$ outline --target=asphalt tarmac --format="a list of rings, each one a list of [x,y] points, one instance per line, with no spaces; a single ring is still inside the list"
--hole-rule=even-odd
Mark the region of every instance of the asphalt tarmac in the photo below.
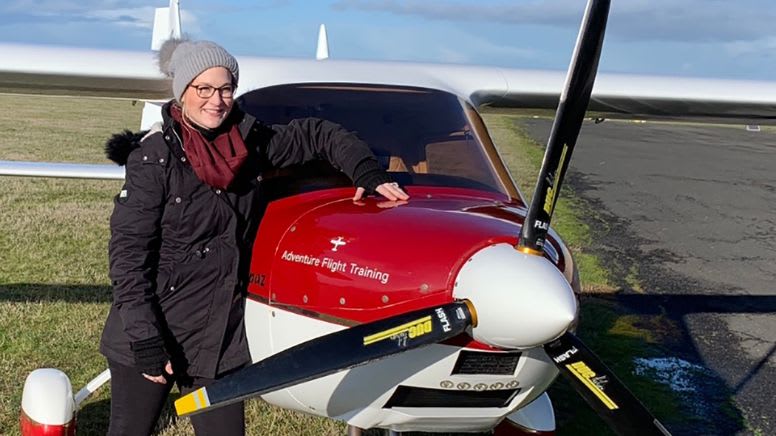
[[[751,132],[741,127],[607,121],[600,124],[585,122],[571,162],[567,183],[590,205],[592,230],[605,263],[614,272],[615,284],[623,290],[617,299],[637,313],[663,313],[676,324],[675,342],[666,345],[676,360],[664,363],[672,375],[689,370],[689,385],[680,386],[688,427],[680,432],[690,434],[737,434],[776,435],[776,131]],[[546,144],[552,122],[542,119],[524,119],[517,123],[538,142]],[[625,278],[636,271],[640,286]]]

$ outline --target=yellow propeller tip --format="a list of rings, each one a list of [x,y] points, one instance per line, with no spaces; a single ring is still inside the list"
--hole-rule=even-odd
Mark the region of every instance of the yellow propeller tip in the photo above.
[[[175,408],[178,416],[184,416],[204,409],[210,406],[210,402],[207,393],[206,388],[203,387],[184,396],[175,401]]]

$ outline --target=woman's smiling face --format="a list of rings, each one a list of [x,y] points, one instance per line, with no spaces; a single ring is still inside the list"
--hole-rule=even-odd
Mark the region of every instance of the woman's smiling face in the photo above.
[[[234,104],[233,94],[234,90],[233,79],[229,70],[223,67],[214,67],[206,70],[193,79],[182,96],[182,102],[183,112],[190,121],[202,127],[213,129],[219,127],[229,114]],[[206,98],[200,96],[206,95],[212,91],[212,95]]]

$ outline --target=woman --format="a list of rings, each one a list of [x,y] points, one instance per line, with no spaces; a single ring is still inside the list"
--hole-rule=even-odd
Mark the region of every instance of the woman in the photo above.
[[[323,158],[348,175],[357,187],[353,200],[359,200],[365,192],[378,192],[390,200],[407,200],[407,196],[379,166],[366,144],[336,124],[317,119],[295,120],[287,126],[265,126],[234,105],[234,95],[239,77],[238,63],[226,50],[210,41],[168,41],[160,51],[160,69],[171,78],[174,100],[162,107],[163,123],[142,135],[123,134],[114,136],[106,147],[109,157],[127,168],[125,184],[116,199],[110,225],[109,259],[114,298],[101,341],[101,352],[106,356],[112,376],[112,395],[109,435],[143,435],[152,432],[174,380],[184,395],[250,363],[243,321],[246,288],[252,245],[260,221],[261,171]],[[240,403],[192,417],[196,434],[244,435],[244,406]]]

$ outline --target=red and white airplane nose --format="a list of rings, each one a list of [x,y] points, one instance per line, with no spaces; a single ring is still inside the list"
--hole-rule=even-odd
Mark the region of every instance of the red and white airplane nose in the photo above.
[[[61,371],[49,368],[35,370],[29,374],[25,382],[22,399],[22,407],[20,415],[21,436],[74,436],[76,431],[75,412],[75,404],[70,381],[66,374]]]
[[[547,258],[521,253],[510,244],[502,243],[484,248],[469,258],[458,274],[453,294],[454,298],[470,300],[477,313],[478,325],[472,329],[474,339],[492,346],[508,349],[524,349],[542,345],[557,338],[565,332],[575,319],[577,311],[577,300],[571,287],[561,272]]]

